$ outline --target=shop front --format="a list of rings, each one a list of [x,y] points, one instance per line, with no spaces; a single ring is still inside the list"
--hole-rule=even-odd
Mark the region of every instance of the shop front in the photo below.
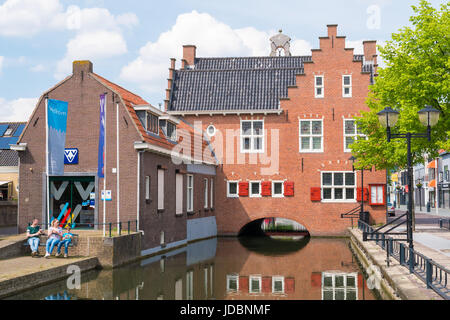
[[[53,176],[49,177],[50,192],[49,211],[50,221],[57,218],[60,222],[60,226],[65,227],[70,226],[75,229],[95,229],[98,222],[97,207],[97,180],[95,174],[91,175],[75,176]]]

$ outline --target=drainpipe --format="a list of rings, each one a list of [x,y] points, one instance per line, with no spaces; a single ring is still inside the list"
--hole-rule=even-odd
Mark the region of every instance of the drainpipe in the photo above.
[[[137,220],[137,225],[136,229],[141,232],[140,227],[140,174],[141,168],[140,170],[141,164],[141,154],[145,151],[138,151],[137,164]]]

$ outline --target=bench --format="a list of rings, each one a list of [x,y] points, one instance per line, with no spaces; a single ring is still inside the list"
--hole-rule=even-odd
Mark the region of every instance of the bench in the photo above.
[[[73,247],[78,245],[79,234],[73,234],[73,236],[72,240],[69,245],[69,247]],[[44,247],[46,246],[47,238],[49,238],[45,235],[41,235],[39,236],[40,240],[39,246]],[[25,246],[29,246],[28,241],[28,239],[27,238],[24,244]]]

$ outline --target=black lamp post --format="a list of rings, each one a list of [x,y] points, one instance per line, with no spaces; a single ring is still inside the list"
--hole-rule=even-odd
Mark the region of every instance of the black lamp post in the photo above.
[[[389,142],[393,139],[407,139],[407,165],[408,187],[408,200],[407,223],[407,239],[410,251],[410,257],[413,257],[413,250],[414,246],[413,241],[413,183],[412,160],[411,145],[411,138],[426,138],[431,142],[431,127],[437,124],[439,120],[440,112],[431,106],[427,106],[418,112],[420,122],[427,127],[427,133],[419,133],[393,134],[391,132],[391,127],[395,126],[399,118],[399,112],[392,109],[393,108],[388,107],[378,113],[379,121],[382,126],[386,128],[387,136],[387,141]],[[414,267],[414,263],[413,259],[410,259],[410,271],[412,271]]]

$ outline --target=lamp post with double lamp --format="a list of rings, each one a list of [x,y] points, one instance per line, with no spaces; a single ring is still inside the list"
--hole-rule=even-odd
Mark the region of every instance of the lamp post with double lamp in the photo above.
[[[428,128],[426,133],[419,133],[391,134],[391,128],[395,126],[399,118],[399,112],[389,107],[386,108],[377,114],[381,125],[386,128],[387,136],[387,141],[389,142],[393,139],[407,139],[407,166],[408,188],[408,198],[407,221],[407,239],[410,251],[410,257],[413,257],[413,250],[414,246],[413,241],[413,230],[414,226],[413,207],[413,181],[412,164],[411,141],[412,138],[426,138],[431,142],[431,127],[437,124],[439,120],[440,112],[431,106],[427,106],[418,112],[420,123]],[[410,270],[413,270],[413,259],[410,259]]]

